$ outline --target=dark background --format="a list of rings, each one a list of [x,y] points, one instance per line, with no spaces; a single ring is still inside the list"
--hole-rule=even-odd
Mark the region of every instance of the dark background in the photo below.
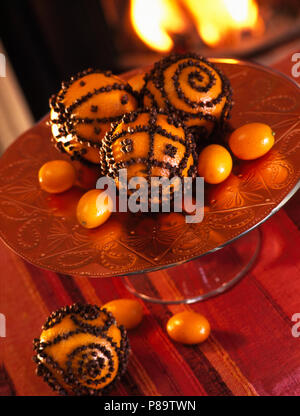
[[[92,67],[102,69],[109,69],[116,73],[120,71],[117,65],[116,52],[111,31],[104,18],[99,0],[0,0],[0,36],[35,119],[37,120],[46,114],[49,108],[48,103],[50,95],[58,91],[61,81],[86,68]]]
[[[128,59],[128,52],[140,52],[144,63],[144,55],[148,48],[138,38],[131,27],[128,11],[129,0],[0,0],[0,37],[4,46],[29,106],[36,121],[45,115],[49,110],[49,97],[60,89],[61,81],[65,80],[78,72],[90,67],[94,68],[111,70],[116,74],[124,71],[124,55],[126,63],[126,70],[140,65],[141,61],[134,63]],[[299,15],[300,0],[257,0],[259,5],[275,10],[279,16],[289,15],[293,18]],[[284,37],[275,45],[266,44],[260,51],[261,55],[291,39]],[[107,9],[114,10],[118,16],[117,23],[113,24],[107,20]],[[300,36],[300,28],[294,28],[292,19],[288,29],[294,30],[290,37]],[[256,51],[252,55],[242,56],[231,56],[255,60],[258,56]],[[272,28],[271,18],[267,25]],[[297,34],[294,29],[298,30]]]

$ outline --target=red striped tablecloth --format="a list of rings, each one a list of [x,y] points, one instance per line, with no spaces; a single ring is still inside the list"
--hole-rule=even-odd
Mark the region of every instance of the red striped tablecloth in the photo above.
[[[300,238],[299,228],[300,220],[299,206],[300,198],[298,192],[285,207],[262,226],[263,246],[257,263],[248,275],[233,289],[216,298],[190,306],[164,306],[142,302],[145,312],[142,324],[136,329],[129,332],[132,351],[127,372],[113,390],[112,395],[194,395],[199,396],[212,395],[300,395],[300,338],[293,337],[291,331],[292,323],[291,318],[294,313],[300,313],[300,260],[299,256]],[[100,305],[114,298],[131,296],[118,278],[104,279],[74,278],[39,269],[22,260],[0,243],[0,312],[6,316],[6,338],[0,338],[0,395],[56,395],[36,374],[33,361],[32,340],[39,335],[41,326],[50,312],[62,306],[76,302],[86,302]],[[189,347],[172,342],[166,333],[165,326],[168,319],[172,314],[187,309],[191,309],[204,314],[211,322],[212,334],[206,342],[197,346]],[[290,57],[275,67],[285,69],[289,76],[292,64]],[[163,275],[177,273],[175,268],[157,272]],[[192,270],[193,262],[183,265],[187,273]]]

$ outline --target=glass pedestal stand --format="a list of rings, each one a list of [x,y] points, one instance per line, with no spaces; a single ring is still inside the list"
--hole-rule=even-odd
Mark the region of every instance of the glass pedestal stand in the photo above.
[[[236,284],[243,277],[244,277],[254,264],[260,251],[261,245],[261,230],[257,228],[229,244],[224,247],[190,262],[178,265],[178,266],[145,274],[137,274],[130,276],[121,277],[127,290],[136,296],[146,301],[162,304],[190,304],[201,301],[220,294],[226,291]]]

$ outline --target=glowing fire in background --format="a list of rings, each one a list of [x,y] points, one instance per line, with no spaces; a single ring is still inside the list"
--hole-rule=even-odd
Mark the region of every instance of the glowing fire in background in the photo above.
[[[169,33],[181,33],[187,28],[178,5],[175,0],[131,0],[131,19],[134,29],[140,37],[149,47],[162,52],[166,52],[172,49],[173,45],[173,41]]]
[[[263,22],[259,15],[258,7],[255,0],[139,0],[131,0],[131,21],[136,32],[143,41],[152,49],[162,52],[169,52],[174,46],[174,42],[172,36],[185,33],[192,24],[196,29],[202,40],[210,47],[215,47],[227,45],[233,45],[237,40],[242,32],[247,30],[255,33],[263,31]]]

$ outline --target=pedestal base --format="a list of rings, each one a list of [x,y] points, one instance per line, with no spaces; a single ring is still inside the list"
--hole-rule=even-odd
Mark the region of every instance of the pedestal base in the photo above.
[[[134,295],[146,301],[164,304],[189,304],[205,300],[213,296],[223,293],[237,283],[250,269],[253,265],[259,253],[261,246],[261,233],[259,229],[254,230],[219,250],[201,257],[191,263],[187,263],[171,268],[166,273],[166,269],[159,271],[146,274],[137,274],[132,276],[121,277],[126,288]]]

